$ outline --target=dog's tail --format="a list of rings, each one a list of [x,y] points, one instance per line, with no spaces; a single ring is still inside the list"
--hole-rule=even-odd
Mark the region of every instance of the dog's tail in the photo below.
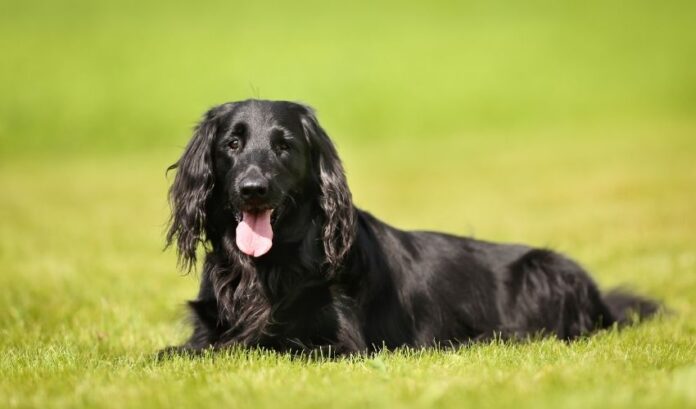
[[[662,308],[662,304],[655,300],[650,299],[646,297],[640,296],[621,288],[617,288],[611,290],[603,295],[603,299],[615,321],[620,325],[626,325],[637,321],[641,321],[654,315]]]

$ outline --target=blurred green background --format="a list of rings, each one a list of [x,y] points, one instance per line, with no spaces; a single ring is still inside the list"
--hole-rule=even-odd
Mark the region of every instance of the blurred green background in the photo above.
[[[183,144],[194,121],[205,108],[215,103],[252,97],[306,101],[317,108],[325,125],[339,140],[360,141],[415,139],[431,142],[473,131],[511,131],[612,122],[626,124],[649,123],[691,119],[696,112],[696,36],[694,28],[694,2],[608,1],[452,2],[350,2],[298,1],[290,3],[254,2],[139,2],[35,1],[3,2],[0,22],[1,72],[0,132],[4,155],[41,151],[117,151],[172,148]]]
[[[365,407],[547,407],[695,407],[696,403],[696,292],[696,1],[529,1],[333,2],[300,0],[292,2],[15,1],[0,0],[0,407],[201,407],[200,402],[228,407]],[[149,358],[154,350],[184,340],[183,301],[195,296],[197,275],[179,276],[173,252],[161,252],[168,211],[166,167],[178,158],[198,118],[211,105],[250,97],[296,100],[312,105],[343,156],[356,203],[398,227],[435,229],[493,240],[525,242],[569,252],[590,269],[603,288],[623,283],[666,302],[676,314],[622,332],[610,332],[569,345],[553,341],[518,345],[485,345],[450,353],[390,355],[344,363],[303,363],[270,354],[238,352],[215,361],[154,363]]]

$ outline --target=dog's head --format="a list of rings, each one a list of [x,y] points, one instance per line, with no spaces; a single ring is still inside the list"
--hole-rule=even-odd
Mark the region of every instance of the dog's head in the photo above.
[[[316,212],[309,211],[309,220],[302,221],[307,229],[313,223],[321,222],[324,254],[326,263],[336,265],[341,261],[352,243],[354,234],[354,210],[342,166],[334,146],[317,121],[312,109],[296,102],[248,100],[220,105],[209,110],[197,126],[193,136],[179,161],[170,168],[178,168],[170,193],[172,212],[167,239],[168,246],[175,241],[181,262],[186,269],[195,265],[197,244],[213,239],[215,232],[231,232],[238,250],[252,257],[261,257],[271,249],[275,232],[292,223],[302,205],[316,204]]]

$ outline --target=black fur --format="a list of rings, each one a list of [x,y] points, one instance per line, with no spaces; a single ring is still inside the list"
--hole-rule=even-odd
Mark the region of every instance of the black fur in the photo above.
[[[358,353],[383,348],[455,345],[493,337],[515,338],[542,334],[570,340],[598,329],[629,322],[630,309],[643,318],[656,312],[657,303],[621,291],[603,296],[591,278],[578,264],[556,252],[519,245],[499,244],[433,232],[408,232],[397,229],[354,207],[337,151],[309,107],[291,102],[250,100],[220,105],[206,113],[180,160],[171,167],[178,170],[170,194],[172,214],[167,244],[176,244],[181,265],[190,270],[196,263],[196,249],[203,243],[205,258],[198,297],[190,302],[194,331],[186,344],[174,350],[192,352],[235,345],[264,347],[280,351],[311,351],[325,347],[338,354]],[[273,248],[258,259],[243,254],[235,244],[235,231],[241,210],[253,206],[275,208]],[[251,204],[240,198],[240,180],[252,174],[269,182],[268,196]]]

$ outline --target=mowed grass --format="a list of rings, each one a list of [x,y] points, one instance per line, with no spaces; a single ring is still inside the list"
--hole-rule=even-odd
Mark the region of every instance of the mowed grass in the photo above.
[[[513,144],[494,134],[481,143],[469,136],[429,145],[414,144],[365,148],[349,142],[341,145],[357,203],[399,226],[442,230],[497,240],[531,242],[571,253],[593,272],[603,288],[625,283],[640,292],[665,301],[673,314],[621,331],[609,331],[569,344],[550,339],[514,344],[490,343],[452,351],[400,351],[338,361],[307,361],[267,352],[238,350],[204,358],[156,362],[151,357],[158,348],[183,340],[188,331],[183,320],[183,301],[195,295],[197,277],[177,274],[174,254],[162,252],[162,233],[167,215],[165,166],[173,159],[167,154],[77,158],[58,163],[22,160],[2,165],[0,183],[3,187],[1,253],[0,397],[5,407],[298,407],[566,407],[682,407],[696,405],[696,258],[693,205],[696,195],[694,124],[676,128],[604,133],[595,129],[558,139],[541,134]]]
[[[459,408],[463,407],[576,408],[696,407],[696,58],[695,1],[617,1],[448,2],[351,2],[343,5],[307,0],[279,4],[212,1],[189,3],[127,1],[106,3],[71,0],[60,2],[3,2],[0,14],[0,332],[0,407],[72,408],[77,407],[131,408],[206,407],[245,408]],[[177,273],[174,253],[161,251],[168,212],[166,167],[177,159],[197,118],[211,104],[254,96],[300,100],[316,106],[320,119],[339,146],[357,204],[401,228],[439,230],[491,240],[529,243],[569,253],[591,271],[603,289],[622,285],[665,302],[671,313],[631,328],[607,331],[569,344],[549,339],[517,343],[493,342],[450,351],[400,350],[341,360],[304,360],[262,351],[235,350],[199,359],[152,360],[154,352],[187,337],[184,302],[196,295],[197,276]]]

